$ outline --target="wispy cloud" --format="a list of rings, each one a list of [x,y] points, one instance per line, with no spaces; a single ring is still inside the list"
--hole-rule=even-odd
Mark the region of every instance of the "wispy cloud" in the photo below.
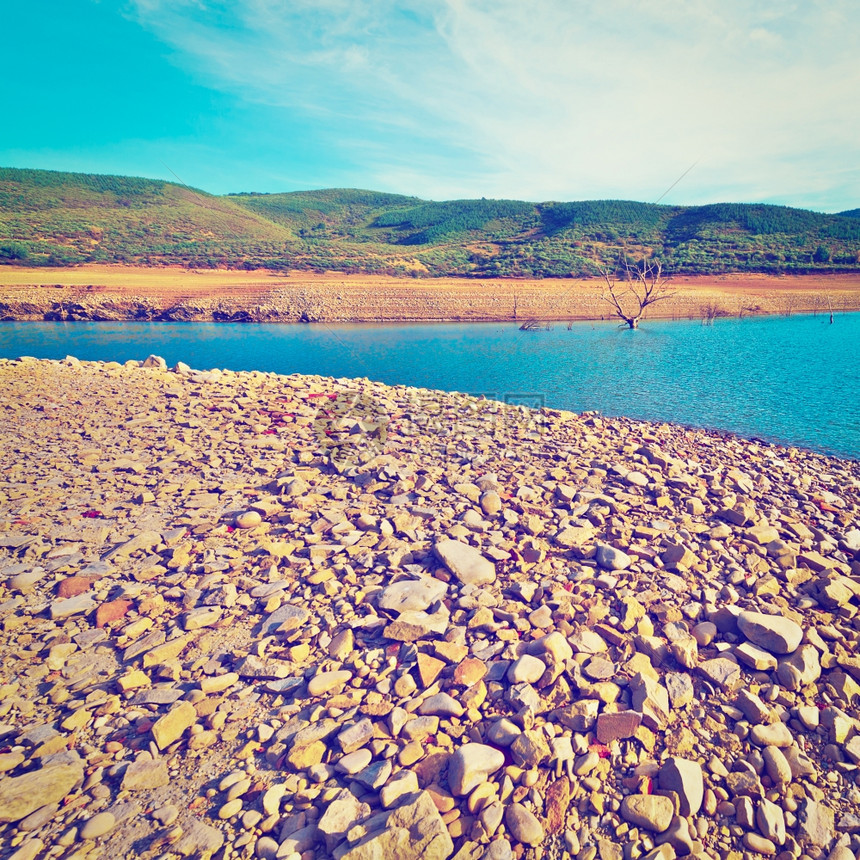
[[[237,4],[207,0],[136,0],[134,17],[175,49],[175,60],[207,85],[271,107],[274,124],[299,115],[338,142],[355,183],[438,198],[477,195],[548,199],[603,197],[658,198],[695,160],[700,163],[666,199],[692,202],[721,199],[778,201],[834,209],[860,200],[860,125],[855,110],[860,35],[853,1],[724,0],[718,7],[706,0],[603,0],[601,4],[560,0],[250,0]]]

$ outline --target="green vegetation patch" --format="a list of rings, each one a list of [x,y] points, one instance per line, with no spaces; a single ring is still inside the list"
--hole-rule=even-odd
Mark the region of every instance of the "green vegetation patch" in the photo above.
[[[187,266],[374,273],[406,276],[529,277],[573,277],[596,274],[598,265],[615,265],[620,257],[659,259],[667,272],[684,273],[854,271],[860,268],[860,208],[833,215],[781,206],[727,203],[693,207],[667,206],[620,200],[539,203],[487,199],[434,202],[406,196],[358,189],[334,189],[276,194],[246,193],[216,196],[178,184],[142,178],[0,168],[0,264],[71,265],[82,263],[175,264]]]

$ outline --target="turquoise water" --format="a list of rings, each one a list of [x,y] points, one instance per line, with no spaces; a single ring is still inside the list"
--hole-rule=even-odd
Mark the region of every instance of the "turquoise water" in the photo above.
[[[563,323],[546,332],[520,332],[515,324],[283,325],[127,323],[0,323],[0,357],[34,356],[59,359],[70,353],[81,359],[122,361],[160,354],[171,364],[181,360],[196,368],[222,368],[369,378],[385,382],[474,393],[516,402],[713,428],[860,459],[860,314],[840,314],[832,326],[825,315],[718,320],[710,327],[691,321],[646,321],[637,332],[623,330],[611,323],[574,323],[570,331]]]

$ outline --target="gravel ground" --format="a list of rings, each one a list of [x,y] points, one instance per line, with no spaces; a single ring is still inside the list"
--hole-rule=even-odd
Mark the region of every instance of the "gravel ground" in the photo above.
[[[0,858],[387,858],[672,860],[680,856],[838,860],[860,857],[860,532],[857,521],[860,464],[705,431],[511,406],[454,394],[316,377],[171,369],[153,356],[142,363],[0,362]]]

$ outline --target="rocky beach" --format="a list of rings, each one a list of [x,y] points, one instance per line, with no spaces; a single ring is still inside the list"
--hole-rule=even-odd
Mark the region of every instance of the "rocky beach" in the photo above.
[[[129,363],[0,359],[0,857],[16,860],[122,858],[490,860],[672,860],[676,858],[844,860],[860,857],[860,528],[860,463],[702,430],[503,404],[460,394],[387,386],[366,380],[195,370],[154,357]]]

